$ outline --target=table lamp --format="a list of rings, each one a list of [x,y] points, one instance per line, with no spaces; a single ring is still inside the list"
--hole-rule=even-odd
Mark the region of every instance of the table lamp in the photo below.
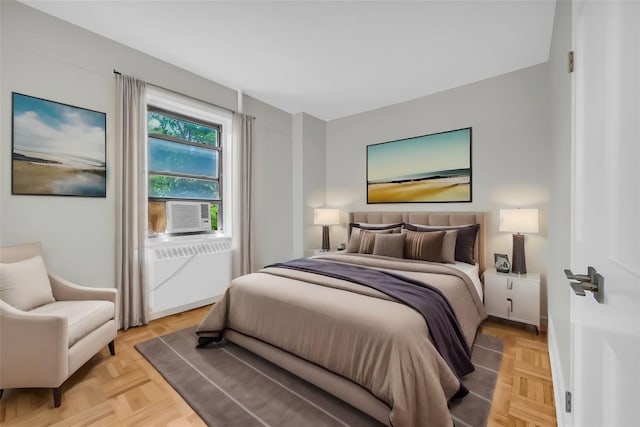
[[[322,250],[327,252],[330,248],[329,235],[329,225],[335,225],[340,224],[340,211],[336,209],[316,208],[318,209],[314,209],[314,225],[322,225]]]
[[[513,259],[512,266],[512,272],[518,274],[526,274],[526,267],[524,243],[524,236],[520,233],[538,233],[539,229],[538,220],[538,209],[500,209],[500,220],[499,231],[504,232],[513,232],[513,244],[512,255]]]

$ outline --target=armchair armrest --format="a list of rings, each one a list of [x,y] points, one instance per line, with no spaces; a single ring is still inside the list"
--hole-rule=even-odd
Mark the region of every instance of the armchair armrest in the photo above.
[[[68,334],[67,319],[59,316],[31,313],[19,310],[0,300],[0,389],[24,387],[59,387],[68,376]]]
[[[48,272],[54,298],[59,301],[88,300],[107,300],[116,304],[117,294],[117,290],[114,288],[96,288],[77,285],[65,279],[56,273],[52,272]]]
[[[54,298],[59,301],[88,300],[105,300],[113,302],[115,307],[114,319],[119,326],[119,311],[117,297],[117,289],[113,288],[96,288],[77,285],[65,279],[55,272],[48,272]]]

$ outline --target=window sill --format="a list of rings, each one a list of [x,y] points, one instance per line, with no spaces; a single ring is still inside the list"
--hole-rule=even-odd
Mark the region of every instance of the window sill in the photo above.
[[[152,248],[169,244],[174,244],[178,243],[183,244],[199,243],[210,242],[220,240],[230,240],[232,237],[222,232],[211,232],[209,233],[200,233],[177,235],[159,234],[147,237],[146,241],[147,247]]]

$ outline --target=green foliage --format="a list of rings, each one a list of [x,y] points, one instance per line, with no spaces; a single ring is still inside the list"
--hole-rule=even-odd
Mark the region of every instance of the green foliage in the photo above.
[[[149,197],[158,198],[175,198],[188,199],[215,200],[219,199],[219,195],[217,181],[211,181],[189,178],[150,174],[149,177]]]
[[[167,176],[151,175],[149,178],[149,195],[152,197],[168,197],[172,190],[174,185],[172,178]]]
[[[218,228],[218,210],[219,206],[216,204],[212,204],[210,205],[211,223],[211,230],[217,230]]]
[[[217,129],[208,127],[191,122],[177,119],[154,112],[148,112],[147,117],[148,134],[158,134],[171,136],[191,142],[200,143],[211,146],[218,146],[218,133]]]

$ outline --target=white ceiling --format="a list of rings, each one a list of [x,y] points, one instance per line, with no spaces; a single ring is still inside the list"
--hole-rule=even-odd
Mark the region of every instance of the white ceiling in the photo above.
[[[20,0],[25,4],[163,60],[292,113],[305,112],[322,119],[329,120],[416,98],[548,61],[556,0],[380,1],[108,1]]]

